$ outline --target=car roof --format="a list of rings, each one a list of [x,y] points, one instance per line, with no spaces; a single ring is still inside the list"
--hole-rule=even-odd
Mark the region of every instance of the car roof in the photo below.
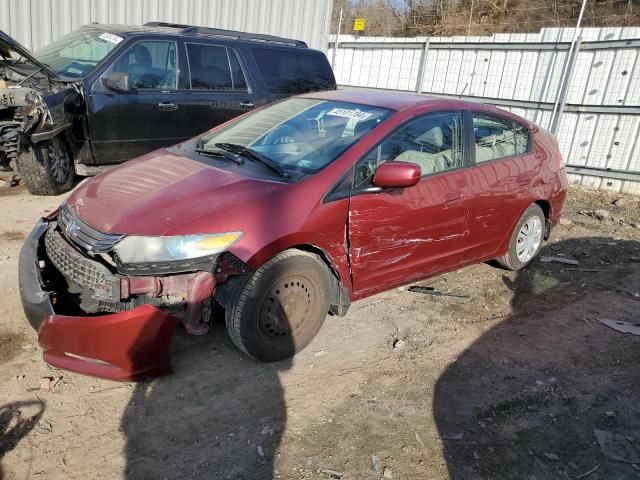
[[[128,37],[146,34],[159,34],[179,37],[183,38],[187,37],[201,39],[221,39],[262,44],[266,44],[307,49],[307,44],[300,40],[270,35],[260,34],[197,26],[162,22],[149,22],[143,25],[104,24],[94,23],[88,25],[84,25],[81,29],[90,30],[96,30],[119,34]]]
[[[424,106],[439,110],[446,109],[465,109],[498,114],[502,116],[509,117],[519,122],[532,126],[529,121],[512,113],[487,104],[459,99],[438,97],[409,92],[376,90],[363,88],[341,88],[337,90],[310,93],[301,95],[300,97],[340,101],[390,109],[397,111],[402,111]]]

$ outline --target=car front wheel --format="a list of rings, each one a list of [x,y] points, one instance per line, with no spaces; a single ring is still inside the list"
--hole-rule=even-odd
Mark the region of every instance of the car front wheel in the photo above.
[[[325,264],[317,255],[299,250],[290,249],[280,253],[261,266],[243,285],[237,299],[225,312],[225,321],[230,338],[239,349],[256,360],[268,362],[283,360],[292,356],[306,346],[315,336],[321,327],[329,309],[330,274]]]
[[[536,204],[531,204],[521,217],[512,234],[508,252],[504,255],[496,259],[501,266],[507,269],[515,271],[523,269],[533,261],[540,251],[544,240],[545,224],[545,216],[540,206]]]
[[[72,189],[75,175],[73,160],[63,137],[57,136],[48,141],[38,143],[31,149],[21,152],[17,159],[18,170],[28,191],[32,194],[39,195],[57,195]]]

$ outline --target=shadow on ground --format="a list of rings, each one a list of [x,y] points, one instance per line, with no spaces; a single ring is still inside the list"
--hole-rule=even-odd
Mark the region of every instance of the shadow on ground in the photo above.
[[[562,253],[580,260],[580,271],[569,265],[536,262],[512,281],[506,275],[503,279],[513,291],[512,313],[508,319],[484,334],[453,363],[438,380],[434,401],[434,414],[451,479],[548,479],[575,478],[598,467],[587,479],[638,479],[640,473],[629,464],[609,460],[601,453],[592,429],[607,430],[627,436],[640,453],[640,337],[619,333],[599,323],[598,317],[626,321],[639,320],[640,302],[631,295],[640,291],[640,264],[629,261],[640,252],[640,243],[602,238],[579,238],[555,243],[544,248],[543,255]]]
[[[36,426],[45,410],[45,406],[43,402],[39,401],[19,401],[0,406],[0,463],[5,454],[14,449],[23,438]],[[0,464],[0,480],[4,478],[1,462]]]
[[[290,361],[268,364],[256,362],[241,354],[227,338],[223,322],[214,324],[213,332],[203,337],[189,337],[182,331],[176,334],[173,363],[176,374],[150,382],[137,383],[130,401],[122,417],[121,427],[126,437],[126,479],[160,479],[195,478],[261,480],[273,478],[273,462],[286,421],[286,412],[279,372],[289,368]]]

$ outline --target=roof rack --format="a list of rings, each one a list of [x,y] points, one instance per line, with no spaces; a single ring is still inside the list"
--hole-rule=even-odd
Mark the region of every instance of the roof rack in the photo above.
[[[269,35],[258,34],[229,30],[205,27],[164,22],[154,22],[146,22],[143,26],[154,27],[160,27],[180,29],[182,34],[201,34],[211,36],[223,37],[233,39],[255,41],[267,43],[275,43],[285,45],[300,47],[309,47],[304,41]]]

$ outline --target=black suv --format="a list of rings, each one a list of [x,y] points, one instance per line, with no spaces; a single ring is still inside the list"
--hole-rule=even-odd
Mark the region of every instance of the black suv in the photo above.
[[[0,30],[0,169],[17,169],[31,194],[59,194],[71,188],[75,175],[93,175],[107,167],[192,137],[251,109],[294,94],[336,88],[335,78],[326,57],[322,52],[307,48],[305,42],[278,37],[184,25],[153,22],[140,26],[103,25],[95,24],[82,27],[32,54]]]

